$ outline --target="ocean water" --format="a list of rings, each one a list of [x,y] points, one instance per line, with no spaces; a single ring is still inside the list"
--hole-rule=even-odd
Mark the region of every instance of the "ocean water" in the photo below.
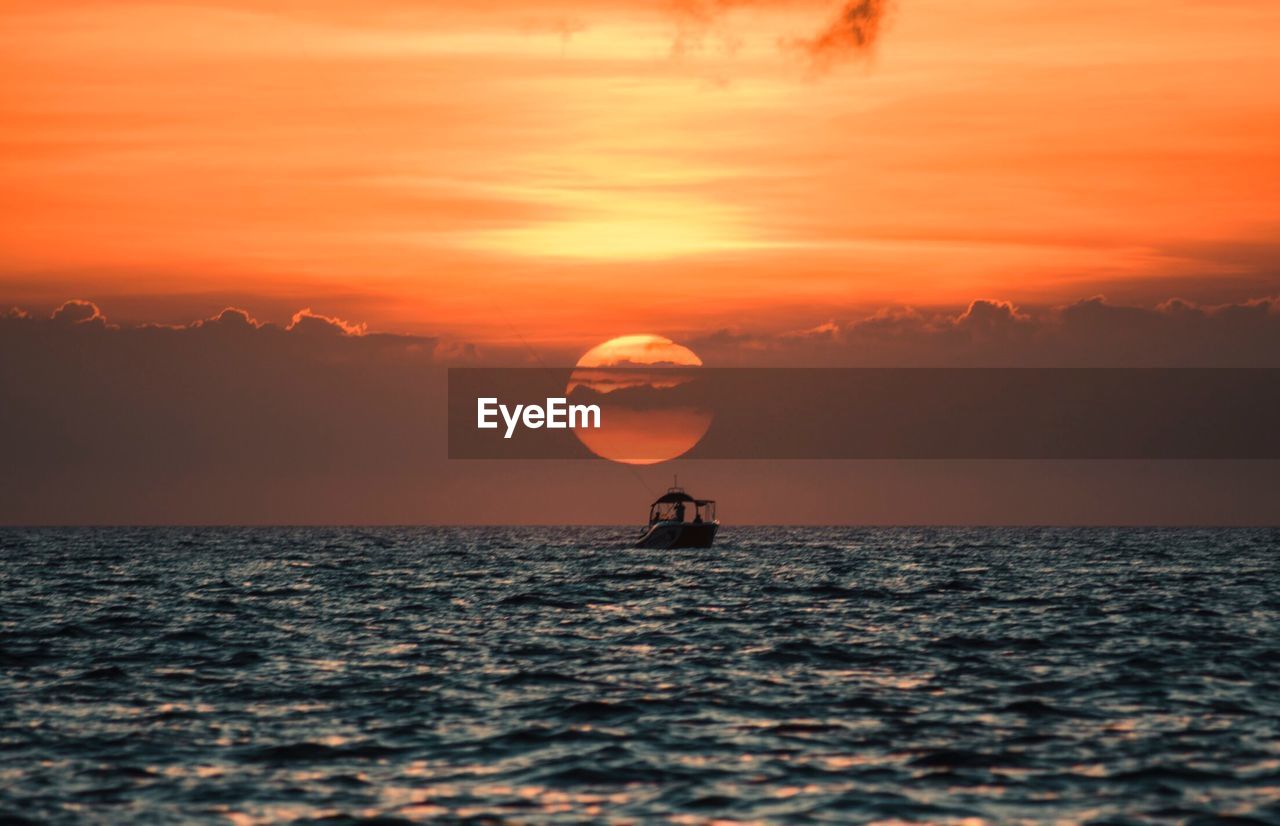
[[[726,529],[714,550],[669,552],[630,550],[628,529],[412,529],[109,529],[0,531],[0,821],[84,823],[700,823],[746,821],[789,823],[1280,823],[1280,530]]]

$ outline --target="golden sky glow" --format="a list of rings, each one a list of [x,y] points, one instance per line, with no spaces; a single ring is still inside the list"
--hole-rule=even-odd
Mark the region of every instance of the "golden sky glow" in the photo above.
[[[1267,0],[1029,3],[1012,0],[903,0],[892,6],[871,51],[816,60],[800,47],[838,11],[839,2],[659,3],[636,0],[456,3],[215,0],[206,3],[24,2],[0,1],[0,303],[58,303],[69,297],[93,298],[117,317],[183,321],[233,302],[268,318],[287,302],[387,329],[498,339],[597,341],[630,329],[693,331],[753,321],[781,326],[818,324],[843,308],[966,302],[976,296],[1046,302],[1149,288],[1151,297],[1273,293],[1280,279],[1275,240],[1280,218],[1280,6]]]

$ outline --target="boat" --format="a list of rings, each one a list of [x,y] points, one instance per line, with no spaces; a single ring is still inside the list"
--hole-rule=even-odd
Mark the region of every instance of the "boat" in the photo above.
[[[689,548],[708,548],[712,546],[720,523],[716,518],[716,502],[712,500],[694,498],[676,484],[651,504],[648,523],[636,547],[656,549]]]

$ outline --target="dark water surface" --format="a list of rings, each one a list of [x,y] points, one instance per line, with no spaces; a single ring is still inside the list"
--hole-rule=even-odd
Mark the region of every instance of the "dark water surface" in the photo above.
[[[0,814],[37,822],[673,822],[943,822],[1280,823],[1280,531],[1155,530],[729,529],[713,551],[658,552],[627,549],[623,529],[136,529],[0,531]]]

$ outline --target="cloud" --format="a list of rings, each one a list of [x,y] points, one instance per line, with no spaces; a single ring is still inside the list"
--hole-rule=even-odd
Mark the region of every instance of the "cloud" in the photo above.
[[[874,45],[880,33],[889,0],[849,0],[830,23],[813,37],[793,41],[791,45],[804,51],[818,64],[825,65],[844,56],[865,52]]]
[[[239,329],[244,330],[257,329],[264,326],[251,316],[249,312],[243,309],[232,307],[227,307],[216,316],[209,319],[194,322],[192,326],[196,327],[215,326],[230,329]]]
[[[1150,308],[1112,304],[1100,295],[1066,305],[1043,308],[1020,308],[1007,301],[979,299],[960,311],[925,310],[907,307],[887,308],[859,319],[833,320],[812,328],[774,333],[722,330],[690,339],[687,343],[710,365],[979,366],[1105,367],[1109,366],[1230,367],[1280,367],[1280,298],[1266,297],[1233,304],[1204,305],[1174,298]]]
[[[827,22],[810,36],[802,37],[779,36],[778,42],[784,49],[805,54],[816,66],[823,67],[846,57],[865,53],[874,46],[881,32],[884,18],[889,6],[889,0],[845,0]],[[675,0],[670,6],[682,25],[674,47],[676,52],[683,52],[700,45],[707,33],[716,27],[725,15],[737,9],[806,6],[822,7],[828,15],[831,3],[800,3],[795,0]],[[731,40],[726,40],[730,47],[737,45]]]
[[[801,340],[823,340],[834,341],[840,337],[842,330],[840,325],[834,319],[815,326],[787,333],[783,336]]]
[[[438,417],[437,339],[425,336],[351,333],[364,326],[303,312],[288,327],[256,321],[246,309],[227,308],[215,316],[180,326],[98,324],[104,314],[87,301],[65,303],[49,318],[0,317],[0,386],[14,389],[0,406],[0,448],[8,467],[0,488],[0,521],[61,521],[71,510],[110,522],[128,513],[144,521],[166,518],[160,499],[191,519],[217,514],[264,512],[273,499],[292,498],[301,479],[329,476],[355,479],[377,473],[404,480],[428,457],[438,455],[432,421]]]
[[[965,312],[955,319],[955,326],[984,330],[996,329],[1027,322],[1029,318],[1018,310],[1011,302],[983,299],[973,300]]]
[[[106,319],[97,305],[90,301],[79,299],[72,299],[65,302],[53,311],[50,317],[51,321],[62,324],[88,324],[92,323],[105,324]]]
[[[333,317],[316,314],[309,308],[304,308],[293,315],[291,322],[287,328],[290,332],[306,334],[351,336],[363,336],[367,331],[367,325],[363,323],[355,324]]]

